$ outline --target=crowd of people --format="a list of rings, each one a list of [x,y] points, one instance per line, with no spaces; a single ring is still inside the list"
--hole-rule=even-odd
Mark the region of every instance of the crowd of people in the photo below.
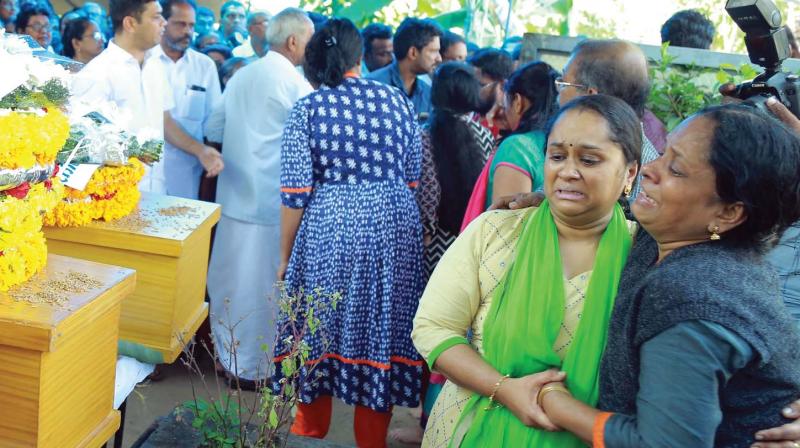
[[[430,447],[461,446],[630,447],[649,446],[800,447],[800,347],[800,121],[776,100],[767,103],[773,117],[741,103],[703,108],[670,133],[646,107],[650,87],[647,60],[637,45],[625,41],[587,39],[576,45],[562,73],[542,61],[523,62],[519,39],[509,39],[502,48],[479,48],[430,20],[408,17],[395,29],[376,23],[359,30],[352,22],[289,8],[273,16],[228,0],[219,15],[188,0],[110,0],[109,14],[92,2],[56,18],[50,6],[0,0],[0,17],[9,32],[27,33],[42,46],[86,65],[75,75],[74,96],[81,101],[111,101],[124,113],[132,132],[151,129],[166,139],[165,159],[149,170],[141,189],[189,198],[208,197],[208,179],[217,178],[215,198],[223,207],[210,260],[208,286],[218,370],[241,387],[280,386],[292,333],[278,302],[282,294],[317,297],[309,303],[337,294],[342,301],[320,311],[321,331],[305,335],[310,361],[301,369],[298,410],[291,432],[321,439],[328,433],[334,396],[355,408],[354,434],[358,447],[383,447],[389,438]],[[714,26],[697,11],[681,11],[664,23],[662,39],[676,46],[709,48]],[[388,432],[394,407],[422,408],[419,426]]]

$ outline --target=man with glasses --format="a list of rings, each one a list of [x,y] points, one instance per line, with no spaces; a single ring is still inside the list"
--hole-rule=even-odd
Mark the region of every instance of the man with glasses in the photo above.
[[[31,36],[44,50],[52,51],[51,43],[52,37],[52,33],[49,12],[46,8],[38,6],[26,6],[20,12],[17,17],[15,24],[17,32]]]
[[[579,96],[597,94],[603,94],[617,97],[628,103],[642,120],[645,114],[645,106],[650,90],[650,84],[646,57],[638,46],[628,42],[617,40],[585,40],[574,48],[564,70],[563,77],[556,80],[556,87],[559,93],[559,104],[562,105]],[[642,155],[640,167],[659,157],[655,147],[642,131],[643,140]],[[636,178],[630,197],[635,198],[639,191],[641,173]]]
[[[209,57],[189,47],[192,41],[196,17],[194,0],[161,0],[162,13],[167,22],[160,44],[152,51],[158,56],[165,68],[175,106],[170,112],[173,119],[196,141],[203,141],[203,128],[212,111],[221,100],[221,89],[214,61]],[[167,141],[164,154],[165,162],[167,194],[191,199],[198,199],[201,178],[205,169],[211,172],[219,157],[217,151],[207,153],[207,157],[195,155],[180,149]]]
[[[241,45],[233,49],[232,53],[234,57],[239,57],[251,59],[255,59],[263,57],[269,49],[266,38],[267,29],[271,17],[269,13],[265,12],[251,12],[247,18],[247,30],[249,35],[247,40]]]

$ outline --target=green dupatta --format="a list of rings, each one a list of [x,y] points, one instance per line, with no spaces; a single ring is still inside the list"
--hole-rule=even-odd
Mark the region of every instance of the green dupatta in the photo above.
[[[554,368],[567,372],[567,385],[574,397],[590,405],[595,405],[598,397],[598,377],[600,360],[605,346],[607,330],[621,273],[631,247],[632,241],[622,209],[616,204],[611,220],[600,241],[586,295],[583,313],[574,338],[562,363],[553,347],[563,321],[565,302],[564,282],[557,230],[547,200],[527,218],[516,248],[516,258],[493,294],[493,301],[484,324],[484,359],[502,374],[520,377]],[[460,446],[467,447],[542,447],[565,448],[586,446],[569,432],[548,432],[526,427],[505,406],[486,411],[489,399],[475,393],[464,410],[458,423],[470,425]]]

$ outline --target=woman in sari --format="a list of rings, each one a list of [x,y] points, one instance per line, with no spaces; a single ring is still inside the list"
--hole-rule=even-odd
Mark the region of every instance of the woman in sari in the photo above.
[[[555,433],[535,428],[556,429],[532,401],[543,383],[562,379],[551,367],[565,370],[576,386],[576,395],[589,404],[597,402],[597,379],[607,326],[620,275],[631,244],[631,229],[617,200],[632,185],[641,152],[641,127],[634,111],[621,100],[602,95],[580,97],[564,106],[559,112],[551,130],[544,168],[544,189],[547,200],[537,209],[492,212],[481,215],[462,233],[440,261],[427,286],[415,318],[412,339],[432,370],[443,373],[448,379],[432,411],[423,442],[424,447],[464,446],[471,447],[498,446],[572,447],[582,446],[580,439],[566,432]]]

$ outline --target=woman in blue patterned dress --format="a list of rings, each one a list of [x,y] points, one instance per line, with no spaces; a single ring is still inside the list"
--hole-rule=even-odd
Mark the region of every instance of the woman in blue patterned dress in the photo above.
[[[414,195],[420,173],[421,161],[420,135],[411,103],[395,88],[359,77],[362,42],[356,27],[347,19],[332,19],[313,36],[307,47],[305,75],[321,89],[298,101],[284,130],[281,183],[283,205],[281,221],[283,272],[288,292],[322,289],[326,293],[342,293],[337,309],[326,309],[320,317],[327,337],[312,336],[305,338],[311,348],[310,363],[316,365],[312,375],[319,378],[304,383],[292,433],[321,438],[326,435],[330,421],[332,395],[355,407],[355,436],[358,446],[384,446],[393,406],[415,407],[419,401],[422,361],[410,339],[413,318],[423,286],[421,217]],[[286,347],[279,345],[274,352],[278,363],[286,353]],[[280,381],[279,368],[272,381]],[[280,341],[290,334],[281,334]]]

